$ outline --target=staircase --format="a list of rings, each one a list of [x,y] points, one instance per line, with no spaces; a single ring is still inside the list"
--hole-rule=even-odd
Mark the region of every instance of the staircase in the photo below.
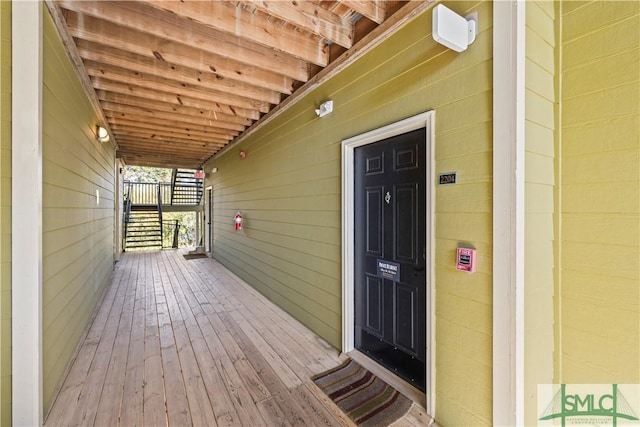
[[[199,205],[203,194],[203,177],[197,178],[198,171],[181,169],[174,169],[172,175],[171,205],[195,206]]]
[[[153,208],[149,209],[143,209],[132,207],[125,230],[125,251],[161,249],[163,245],[162,232],[162,224],[160,220],[160,216],[158,210]]]

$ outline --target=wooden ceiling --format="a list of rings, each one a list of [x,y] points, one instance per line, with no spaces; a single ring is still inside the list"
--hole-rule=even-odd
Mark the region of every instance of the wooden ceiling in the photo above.
[[[344,60],[360,41],[404,8],[416,10],[416,2],[346,0],[204,1],[101,1],[49,0],[47,5],[90,98],[117,145],[117,156],[132,165],[197,168],[295,93],[332,63]]]

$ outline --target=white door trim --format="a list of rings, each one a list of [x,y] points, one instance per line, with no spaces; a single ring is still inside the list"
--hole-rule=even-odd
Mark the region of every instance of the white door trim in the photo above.
[[[435,111],[429,111],[342,141],[342,287],[342,352],[347,353],[353,350],[355,345],[354,326],[355,315],[354,292],[354,205],[354,149],[369,144],[397,135],[426,127],[426,199],[427,203],[426,216],[426,252],[428,256],[426,268],[427,287],[426,292],[427,321],[426,336],[427,349],[426,354],[426,403],[430,414],[435,417],[435,353],[433,345],[435,334],[435,288],[434,284],[435,270],[434,235],[435,226],[434,155],[434,137]]]
[[[493,3],[493,232],[493,425],[524,425],[524,244],[525,116],[525,0]]]
[[[43,256],[42,249],[42,118],[43,57],[42,53],[43,35],[43,6],[41,2],[31,1],[13,1],[12,6],[12,95],[12,241],[11,245],[12,295],[12,424],[16,426],[29,425],[41,425],[43,420],[42,309]]]

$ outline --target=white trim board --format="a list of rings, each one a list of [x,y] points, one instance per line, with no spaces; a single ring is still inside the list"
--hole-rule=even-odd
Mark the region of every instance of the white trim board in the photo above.
[[[524,425],[524,191],[525,123],[524,114],[525,92],[525,0],[518,0],[510,2],[493,2],[493,50],[494,54],[493,63],[493,425]]]
[[[12,277],[12,424],[16,426],[28,426],[41,425],[43,420],[42,315],[42,130],[43,7],[39,1],[13,1],[12,7],[12,170],[21,179],[12,179],[12,241],[11,245]]]
[[[434,241],[435,219],[434,163],[435,111],[429,111],[342,141],[342,290],[342,353],[348,353],[354,350],[355,343],[354,328],[355,313],[354,300],[354,203],[354,149],[369,144],[421,128],[426,128],[426,200],[427,204],[426,215],[426,251],[428,255],[426,269],[427,286],[426,291],[427,323],[426,350],[426,402],[429,413],[435,417],[435,352],[433,347],[435,335],[435,268],[435,245]]]

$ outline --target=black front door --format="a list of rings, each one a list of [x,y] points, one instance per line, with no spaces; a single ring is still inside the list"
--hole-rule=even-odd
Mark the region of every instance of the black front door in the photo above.
[[[423,128],[355,149],[355,346],[360,350],[421,390],[425,392],[426,362],[426,174],[425,148],[426,130]]]

